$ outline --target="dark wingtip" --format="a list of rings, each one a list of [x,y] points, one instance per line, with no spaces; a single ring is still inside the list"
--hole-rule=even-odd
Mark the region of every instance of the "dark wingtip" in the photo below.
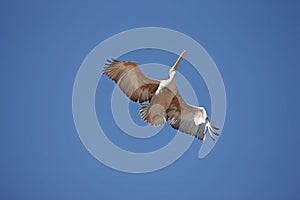
[[[213,129],[217,130],[221,130],[219,128],[210,123],[210,125]]]
[[[217,136],[220,136],[220,134],[216,131],[219,130],[218,128],[214,126],[210,123],[208,127],[208,131],[213,134]],[[210,135],[212,139],[213,139],[212,135]]]
[[[111,58],[111,59],[113,63],[120,62],[120,61],[113,58]]]
[[[113,61],[109,59],[105,60],[107,61],[106,65],[109,65],[113,63]]]
[[[121,62],[113,58],[109,58],[111,59],[106,59],[106,62],[108,62],[104,64],[107,66],[114,64],[118,62]]]

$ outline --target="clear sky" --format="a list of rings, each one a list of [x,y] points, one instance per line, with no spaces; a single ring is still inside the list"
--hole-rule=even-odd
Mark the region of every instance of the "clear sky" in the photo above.
[[[209,1],[135,1],[1,1],[0,6],[1,41],[0,98],[1,121],[0,132],[0,199],[174,199],[296,199],[300,199],[299,184],[300,151],[299,120],[299,98],[300,4],[296,1]],[[192,37],[204,47],[215,61],[223,77],[227,95],[227,116],[222,136],[210,155],[202,160],[198,160],[198,153],[201,142],[195,140],[186,153],[178,160],[167,168],[147,174],[129,174],[110,169],[91,156],[79,139],[73,120],[72,111],[72,90],[76,74],[82,61],[95,46],[108,37],[125,30],[145,26],[157,26],[177,30]],[[108,97],[114,85],[113,82],[103,77],[100,82],[108,87],[97,88],[97,111],[106,116],[105,126],[110,132],[110,139],[124,148],[139,152],[157,149],[174,136],[174,131],[166,126],[162,133],[146,141],[131,138],[120,131],[114,123],[110,109],[105,109],[106,98],[100,103],[101,95]],[[173,63],[177,56],[157,51],[143,52],[125,55],[127,60],[132,59],[141,63],[154,62],[169,64]],[[192,81],[199,84],[200,105],[210,106],[207,90],[201,78]],[[137,123],[141,123],[137,117],[137,105],[130,104],[131,111]],[[187,67],[180,67],[179,71],[188,76],[193,72]]]

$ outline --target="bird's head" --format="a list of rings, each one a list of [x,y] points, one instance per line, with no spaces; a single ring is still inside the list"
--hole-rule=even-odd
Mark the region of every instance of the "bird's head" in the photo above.
[[[186,51],[185,49],[180,55],[175,63],[169,71],[169,77],[173,77],[176,73],[176,71],[178,67],[179,63],[182,59]]]

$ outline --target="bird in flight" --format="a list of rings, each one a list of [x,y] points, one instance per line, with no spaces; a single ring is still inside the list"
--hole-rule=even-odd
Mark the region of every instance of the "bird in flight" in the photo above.
[[[140,114],[141,118],[149,124],[153,126],[160,126],[169,121],[171,126],[173,128],[196,137],[201,140],[205,140],[207,131],[212,140],[215,140],[214,135],[219,136],[217,132],[218,128],[211,124],[208,118],[205,108],[190,105],[183,100],[176,86],[176,70],[186,51],[183,51],[175,63],[169,71],[169,78],[166,80],[152,80],[145,76],[140,69],[137,63],[133,62],[124,62],[113,59],[106,61],[108,62],[104,68],[104,74],[114,81],[124,93],[128,97],[133,101],[141,103]],[[150,102],[147,104],[144,102]]]

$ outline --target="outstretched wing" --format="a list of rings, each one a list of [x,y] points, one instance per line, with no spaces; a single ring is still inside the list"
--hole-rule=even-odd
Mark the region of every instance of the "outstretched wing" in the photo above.
[[[150,101],[153,95],[158,87],[160,82],[157,80],[153,80],[148,78],[143,74],[138,66],[136,62],[123,62],[113,59],[111,60],[107,60],[108,62],[104,69],[103,73],[116,82],[120,88],[125,94],[128,98],[129,97],[132,101],[141,103],[146,101]]]
[[[168,121],[169,120],[171,120],[170,125],[175,129],[177,129],[183,132],[194,136],[201,140],[205,140],[207,129],[209,132],[210,137],[214,140],[213,134],[218,135],[220,135],[215,131],[219,129],[215,127],[208,121],[208,120],[206,112],[204,108],[202,107],[198,107],[192,106],[186,103],[183,99],[178,91],[176,95],[173,99],[169,107],[166,112],[167,112]]]

